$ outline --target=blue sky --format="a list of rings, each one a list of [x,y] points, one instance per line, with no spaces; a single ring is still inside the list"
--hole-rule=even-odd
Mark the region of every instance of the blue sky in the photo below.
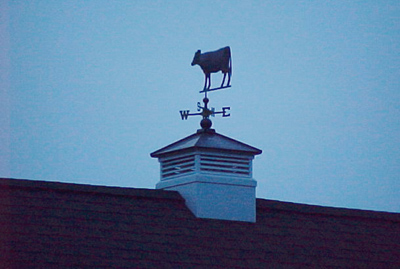
[[[190,66],[195,50],[210,51],[229,45],[232,51],[233,71],[231,89],[210,93],[210,105],[216,108],[231,106],[231,118],[213,118],[213,127],[220,133],[262,149],[264,153],[254,159],[254,177],[258,182],[257,197],[269,199],[341,207],[400,212],[400,1],[87,1],[1,1],[1,41],[0,176],[18,178],[153,189],[159,178],[159,163],[148,156],[151,152],[193,133],[199,128],[199,117],[182,121],[178,112],[183,109],[196,110],[196,103],[201,100],[204,77],[199,67]],[[223,76],[214,73],[212,80],[215,86]]]

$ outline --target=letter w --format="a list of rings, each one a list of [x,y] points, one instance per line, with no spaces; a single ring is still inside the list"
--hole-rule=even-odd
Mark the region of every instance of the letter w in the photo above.
[[[188,110],[182,110],[184,111],[180,111],[181,116],[182,120],[187,120],[188,116],[189,116],[189,112],[191,111]]]

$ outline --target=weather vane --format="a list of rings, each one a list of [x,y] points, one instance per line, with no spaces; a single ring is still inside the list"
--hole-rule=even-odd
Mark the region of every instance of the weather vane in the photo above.
[[[203,53],[199,50],[196,52],[191,65],[199,65],[203,71],[205,75],[205,82],[203,90],[199,93],[204,93],[205,97],[203,98],[204,106],[201,106],[200,102],[197,103],[197,109],[200,113],[192,113],[188,110],[181,110],[180,113],[182,120],[187,120],[188,116],[201,115],[203,118],[200,124],[203,130],[207,130],[211,128],[212,123],[208,116],[215,116],[215,114],[222,114],[223,117],[228,117],[231,115],[229,113],[230,107],[223,107],[221,111],[217,111],[213,108],[208,107],[209,100],[207,97],[207,93],[213,91],[224,89],[231,87],[230,83],[232,71],[231,51],[229,46],[228,46],[215,51]],[[215,88],[211,88],[211,73],[215,73],[220,71],[223,73],[223,78],[220,87]],[[228,80],[226,85],[224,86],[225,79],[228,73]]]

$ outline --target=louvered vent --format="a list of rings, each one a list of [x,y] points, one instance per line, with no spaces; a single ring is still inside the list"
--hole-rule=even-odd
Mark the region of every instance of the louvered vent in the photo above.
[[[193,155],[184,155],[186,156],[182,156],[171,158],[166,159],[161,162],[161,175],[162,179],[167,179],[171,177],[189,173],[193,172],[195,169],[195,156]]]
[[[252,162],[255,156],[261,154],[261,150],[217,133],[211,129],[201,129],[194,134],[171,144],[152,153],[151,156],[158,159],[160,163],[160,180],[156,185],[157,189],[168,191],[177,191],[185,200],[185,204],[197,218],[252,222],[256,222],[256,189],[257,183],[252,177]]]
[[[228,174],[251,176],[251,164],[248,158],[235,157],[227,156],[214,155],[202,154],[200,157],[200,170],[202,171],[215,172],[224,174]]]

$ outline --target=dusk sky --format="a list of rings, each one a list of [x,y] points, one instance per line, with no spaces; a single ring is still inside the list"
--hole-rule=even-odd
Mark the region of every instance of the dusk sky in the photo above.
[[[218,110],[226,105],[231,108],[229,118],[216,117],[211,119],[217,132],[263,150],[254,160],[254,178],[258,182],[257,197],[268,199],[328,206],[400,212],[400,1],[112,1],[1,1],[0,8],[0,177],[153,189],[159,180],[159,162],[149,156],[151,152],[196,132],[201,118],[194,116],[183,122],[178,110],[188,109],[196,113],[196,105],[204,96],[198,92],[203,88],[204,76],[199,66],[190,66],[195,52],[200,49],[204,52],[231,46],[233,71],[230,89],[209,93],[210,105]],[[212,86],[219,85],[222,74],[212,74]]]

